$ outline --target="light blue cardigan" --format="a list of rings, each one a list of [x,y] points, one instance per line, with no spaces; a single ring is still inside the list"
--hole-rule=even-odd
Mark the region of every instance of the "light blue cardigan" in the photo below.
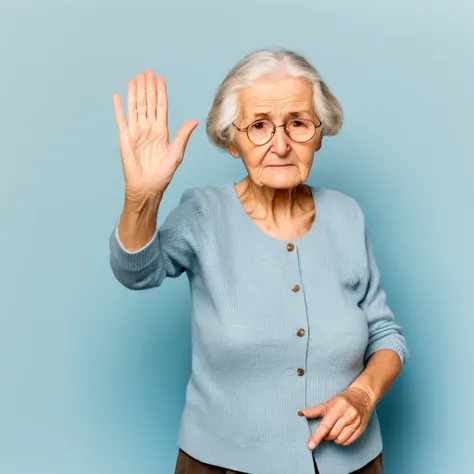
[[[320,421],[298,416],[297,411],[325,401],[347,388],[362,371],[369,356],[379,349],[393,349],[404,364],[408,354],[405,338],[386,302],[386,295],[379,285],[380,276],[365,226],[364,215],[356,200],[336,190],[311,187],[316,209],[316,217],[309,233],[291,242],[272,238],[258,227],[244,210],[232,183],[191,188],[185,191],[179,203],[168,215],[148,244],[136,252],[127,252],[120,243],[116,226],[110,237],[110,265],[117,280],[130,289],[141,290],[159,286],[166,277],[177,277],[185,270],[189,279],[192,299],[192,372],[186,391],[186,401],[179,433],[179,447],[200,461],[251,474],[314,474],[313,454],[321,474],[346,474],[363,466],[382,452],[382,441],[376,410],[363,434],[355,443],[345,447],[325,440],[312,452],[307,445],[310,434]]]

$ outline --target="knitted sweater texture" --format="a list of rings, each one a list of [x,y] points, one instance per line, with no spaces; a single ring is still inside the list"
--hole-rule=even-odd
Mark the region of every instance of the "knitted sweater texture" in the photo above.
[[[284,241],[269,236],[254,223],[242,206],[233,183],[187,188],[178,204],[166,217],[149,243],[135,252],[126,251],[118,238],[117,225],[110,236],[110,266],[117,280],[129,289],[142,290],[159,287],[167,277],[176,278],[186,271],[191,293],[192,372],[186,390],[186,401],[181,420],[178,444],[181,449],[203,462],[250,474],[314,474],[313,455],[321,474],[347,474],[365,465],[382,451],[382,440],[376,409],[360,438],[347,447],[325,440],[312,452],[307,446],[308,438],[321,420],[297,416],[297,411],[328,400],[348,387],[362,372],[369,357],[378,350],[390,349],[396,352],[404,365],[408,355],[406,341],[386,301],[386,294],[380,286],[380,275],[365,224],[364,214],[355,199],[339,191],[311,186],[317,214],[309,232],[296,240]]]

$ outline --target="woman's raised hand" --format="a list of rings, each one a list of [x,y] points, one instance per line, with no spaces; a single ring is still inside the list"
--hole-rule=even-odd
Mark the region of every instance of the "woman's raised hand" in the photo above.
[[[168,130],[168,107],[165,81],[162,76],[155,77],[154,72],[150,70],[145,73],[138,73],[136,82],[133,78],[128,81],[127,123],[119,94],[113,94],[113,101],[115,118],[118,126],[120,151],[126,184],[126,198],[132,201],[141,202],[149,197],[162,195],[171,181],[176,170],[183,158],[190,135],[197,126],[199,121],[193,120],[185,122],[179,129],[172,144],[169,143]]]

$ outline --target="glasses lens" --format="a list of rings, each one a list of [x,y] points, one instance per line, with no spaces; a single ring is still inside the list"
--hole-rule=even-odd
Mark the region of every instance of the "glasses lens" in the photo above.
[[[313,136],[315,132],[316,128],[313,122],[309,120],[301,119],[295,119],[288,122],[287,127],[287,131],[292,140],[299,142],[304,142],[310,140]]]
[[[254,144],[258,145],[263,144],[270,140],[272,136],[273,129],[273,125],[271,121],[265,120],[260,120],[251,124],[248,128],[248,137]]]

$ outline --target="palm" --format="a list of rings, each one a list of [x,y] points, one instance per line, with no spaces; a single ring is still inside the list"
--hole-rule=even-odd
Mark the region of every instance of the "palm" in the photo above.
[[[161,77],[155,77],[153,71],[147,71],[146,75],[140,72],[136,81],[132,79],[128,82],[127,121],[125,118],[120,97],[117,93],[113,95],[114,111],[119,133],[119,143],[126,186],[126,193],[132,197],[140,197],[164,192],[183,158],[185,149],[191,133],[196,127],[198,122],[194,120],[188,121],[180,127],[172,144],[169,143],[167,117],[168,109],[165,80]]]

